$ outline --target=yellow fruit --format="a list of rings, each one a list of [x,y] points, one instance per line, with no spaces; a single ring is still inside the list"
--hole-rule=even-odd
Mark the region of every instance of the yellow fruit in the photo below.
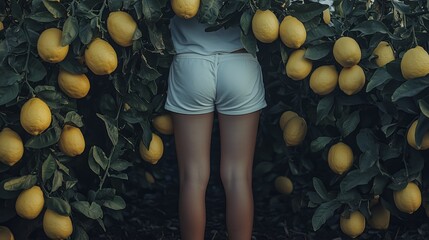
[[[172,118],[170,114],[165,114],[157,116],[153,119],[152,123],[155,129],[162,134],[169,135],[173,134],[174,131]]]
[[[301,117],[297,116],[298,117],[294,117],[288,121],[283,131],[283,138],[285,142],[286,146],[296,146],[300,144],[301,144],[305,137],[307,132],[307,125],[305,119]]]
[[[338,174],[342,174],[349,170],[352,167],[353,163],[353,153],[351,148],[346,144],[342,142],[339,142],[339,143],[332,145],[329,150],[328,155],[328,164],[331,170],[336,173]]]
[[[66,124],[63,129],[60,136],[59,143],[58,141],[59,149],[66,155],[72,157],[82,154],[85,148],[85,140],[83,135],[80,129],[76,127]]]
[[[59,72],[58,79],[58,83],[61,90],[68,96],[72,98],[79,99],[85,97],[88,93],[90,89],[90,83],[88,77],[84,74],[76,74],[68,72],[64,70],[60,70]]]
[[[375,60],[375,62],[378,67],[382,67],[386,65],[388,63],[395,60],[395,58],[393,50],[391,46],[387,42],[383,41],[382,40],[374,50],[372,55],[376,57]]]
[[[137,28],[137,24],[130,14],[126,13],[128,12],[119,11],[109,13],[107,20],[107,29],[109,34],[115,42],[119,45],[123,47],[127,47],[133,45],[133,36]]]
[[[329,8],[327,10],[326,8],[323,12],[323,20],[325,24],[330,24],[331,20],[331,18]]]
[[[16,132],[11,129],[6,127],[1,131],[0,132],[0,162],[9,166],[13,166],[14,165],[21,160],[22,157],[24,152],[24,146],[21,138]]]
[[[99,75],[104,75],[112,73],[117,68],[118,62],[117,55],[115,51],[111,45],[106,41],[100,38],[96,38],[88,45],[86,50],[84,54],[85,62],[88,67],[94,74]]]
[[[64,216],[59,214],[52,210],[48,209],[45,212],[43,219],[43,228],[46,235],[51,239],[66,239],[71,235],[73,231],[73,227],[72,222],[69,216]]]
[[[261,42],[266,43],[271,43],[277,39],[279,35],[279,22],[277,18],[273,12],[269,10],[261,11],[263,10],[257,10],[252,19],[252,30],[255,36],[255,38]]]
[[[152,139],[149,145],[149,149],[147,149],[144,145],[142,141],[140,141],[139,148],[139,152],[142,159],[152,164],[156,164],[160,159],[162,157],[164,148],[162,140],[159,136],[153,133],[152,134]]]
[[[0,226],[0,239],[3,240],[14,240],[14,236],[10,230],[10,229],[4,226]]]
[[[415,78],[422,77],[426,76],[429,72],[429,56],[426,50],[420,46],[417,46],[406,51],[401,61],[401,69],[403,77],[408,80]]]
[[[401,190],[398,191],[394,191],[393,195],[395,204],[398,209],[403,212],[411,214],[417,210],[421,205],[422,201],[421,192],[419,188],[415,183],[411,182],[409,182],[405,188]]]
[[[371,211],[372,214],[368,222],[371,227],[378,230],[384,230],[388,229],[390,220],[390,211],[384,208],[382,205],[378,204],[378,205],[372,208]]]
[[[288,194],[292,193],[293,189],[293,184],[291,180],[288,177],[284,176],[280,176],[276,177],[274,184],[277,191],[282,194]]]
[[[124,103],[123,106],[123,110],[126,112],[130,110],[131,108],[131,107],[128,103]]]
[[[310,87],[313,91],[314,92],[319,95],[326,95],[330,93],[336,88],[338,81],[338,73],[334,65],[328,65],[324,66],[321,66],[315,69],[312,74],[311,74],[309,83]]]
[[[286,64],[286,73],[288,77],[294,80],[302,80],[306,78],[309,74],[310,73],[312,68],[312,64],[311,60],[307,59],[304,57],[305,51],[304,49],[298,49],[300,50],[296,50],[290,55],[288,60]]]
[[[200,0],[171,0],[171,4],[172,8],[176,15],[185,19],[188,19],[194,17],[197,13],[199,9],[200,4]]]
[[[145,178],[147,182],[151,184],[155,183],[155,179],[151,173],[146,171],[145,174]]]
[[[335,59],[338,63],[344,67],[351,67],[359,63],[361,58],[361,51],[360,47],[356,41],[352,38],[348,37],[342,37],[337,40],[336,41],[333,48],[333,54]]]
[[[34,219],[40,214],[44,206],[44,196],[42,191],[40,187],[38,186],[34,186],[30,188],[22,191],[19,195],[16,201],[15,205],[16,213],[21,217],[25,219],[30,219],[28,220]]]
[[[67,55],[69,49],[69,45],[62,46],[61,42],[62,32],[60,29],[54,28],[50,28],[43,31],[40,35],[37,42],[37,50],[39,55],[44,61],[52,63],[58,63],[64,60]]]
[[[283,20],[280,25],[280,36],[281,40],[287,47],[297,49],[301,47],[304,43],[306,39],[307,33],[306,35],[306,30],[303,23],[299,20],[296,18],[292,16],[286,16]]]
[[[4,28],[4,26],[3,22],[0,21],[0,30],[1,32]]]
[[[283,112],[280,118],[279,123],[281,130],[285,130],[284,129],[288,121],[294,117],[298,116],[298,114],[292,111],[287,111]]]
[[[49,127],[51,123],[52,117],[50,109],[48,105],[44,101],[37,97],[33,97],[26,102],[22,107],[20,113],[20,122],[22,126],[29,134],[34,135],[39,135]]]
[[[418,120],[415,120],[411,125],[408,130],[407,135],[407,141],[410,146],[417,150],[424,150],[429,149],[429,132],[426,132],[423,137],[420,148],[417,146],[415,138],[416,133],[416,129],[418,122]]]
[[[365,218],[359,211],[355,211],[350,213],[350,217],[348,218],[341,216],[340,221],[340,227],[343,233],[347,235],[352,238],[356,238],[357,237],[364,232],[365,228]]]
[[[339,82],[339,87],[345,94],[349,95],[353,95],[361,91],[365,84],[365,74],[362,68],[358,65],[354,65],[354,66],[347,68],[343,68],[340,73],[339,75],[338,84]]]

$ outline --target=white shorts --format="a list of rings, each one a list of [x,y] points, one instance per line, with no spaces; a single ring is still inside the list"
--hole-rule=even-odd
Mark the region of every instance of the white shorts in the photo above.
[[[238,115],[245,114],[257,111],[263,108],[267,105],[265,99],[265,92],[262,75],[261,68],[257,59],[248,53],[225,53],[210,55],[202,55],[189,53],[175,55],[170,70],[168,84],[167,98],[165,108],[170,111],[185,114],[202,114],[212,112],[216,110],[220,113],[228,115]]]

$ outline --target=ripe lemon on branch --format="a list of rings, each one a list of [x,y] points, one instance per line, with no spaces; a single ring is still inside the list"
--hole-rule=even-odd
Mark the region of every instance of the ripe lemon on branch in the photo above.
[[[277,177],[276,178],[274,184],[277,191],[282,194],[291,194],[293,190],[293,184],[289,177],[283,176],[279,176]]]
[[[13,234],[9,228],[4,226],[0,226],[0,239],[5,240],[15,240]]]
[[[361,59],[361,50],[359,45],[353,38],[347,37],[341,37],[335,41],[333,48],[333,54],[335,59],[341,66],[346,67],[351,67],[359,63]]]
[[[15,203],[15,205],[16,213],[21,217],[25,219],[30,219],[28,220],[34,219],[40,214],[44,206],[44,196],[42,191],[40,187],[38,186],[34,186],[30,188],[22,191],[19,195]]]
[[[152,164],[156,164],[159,161],[163,154],[164,148],[162,140],[159,136],[153,133],[152,134],[152,139],[150,143],[148,149],[145,145],[144,147],[143,141],[140,141],[139,148],[139,152],[142,159]]]
[[[24,152],[24,146],[21,138],[16,132],[11,129],[6,127],[1,131],[0,132],[0,162],[9,166],[13,166],[14,165],[21,160],[22,157]]]
[[[302,142],[305,138],[307,131],[307,124],[304,118],[300,117],[301,116],[298,116],[291,118],[286,124],[283,131],[283,138],[286,145],[287,146],[296,146],[302,143]]]
[[[351,67],[344,67],[340,72],[338,81],[339,85],[339,88],[347,95],[353,95],[361,91],[365,84],[365,74],[362,68],[358,65],[355,65]]]
[[[372,208],[371,209],[371,216],[368,222],[371,227],[378,230],[384,230],[388,229],[390,221],[390,211],[385,208],[380,204],[379,204]]]
[[[290,48],[297,49],[301,47],[304,43],[306,39],[307,33],[306,35],[306,30],[304,25],[301,21],[296,18],[292,16],[286,16],[282,21],[280,25],[280,36],[281,40],[286,46]]]
[[[424,150],[429,149],[429,132],[426,132],[423,137],[420,148],[417,146],[415,138],[416,133],[416,129],[418,122],[418,120],[415,120],[410,126],[407,132],[407,141],[410,146],[417,150]]]
[[[117,55],[115,51],[112,46],[108,42],[104,40],[99,38],[95,38],[87,47],[84,54],[85,63],[92,72],[97,75],[104,75],[112,73],[117,68],[118,62]]]
[[[324,66],[321,66],[315,69],[312,74],[311,74],[309,83],[310,87],[313,91],[314,92],[319,95],[326,95],[330,93],[336,88],[338,81],[338,73],[334,65],[328,65]]]
[[[109,13],[107,20],[107,29],[109,34],[115,42],[119,45],[123,47],[127,47],[133,45],[133,38],[134,34],[137,29],[137,24],[130,14],[127,13],[127,12],[119,11]]]
[[[396,206],[400,211],[411,214],[417,210],[421,206],[422,200],[421,192],[419,188],[416,183],[410,182],[409,182],[405,188],[401,190],[395,191],[393,192],[394,202]]]
[[[356,238],[357,237],[363,233],[365,229],[365,217],[358,211],[353,211],[355,212],[351,212],[349,218],[344,217],[346,216],[341,216],[340,221],[340,227],[343,233],[347,235],[352,238]]]
[[[346,144],[342,142],[340,142],[331,146],[328,152],[328,164],[331,170],[336,173],[338,174],[342,174],[349,170],[352,167],[353,163],[353,152],[351,148]]]
[[[415,48],[412,48],[406,51],[401,61],[401,69],[403,77],[408,80],[415,78],[422,77],[426,76],[429,72],[429,56],[426,50],[420,46],[416,46]]]
[[[289,121],[291,119],[294,117],[298,116],[299,115],[295,112],[291,111],[286,111],[284,112],[283,112],[280,118],[279,123],[281,130],[285,130],[284,129],[286,125]]]
[[[65,216],[61,215],[50,209],[46,209],[43,219],[43,228],[46,235],[51,239],[66,239],[71,235],[73,231],[73,227],[72,222],[69,216]]]
[[[252,19],[252,30],[255,36],[255,38],[261,42],[266,43],[271,43],[275,41],[278,37],[279,35],[279,22],[277,18],[273,12],[269,10],[260,10],[258,9],[255,13]]]
[[[174,131],[172,118],[170,114],[161,114],[163,115],[156,116],[152,121],[152,123],[155,129],[162,134],[166,135],[170,135],[173,134]]]
[[[79,99],[85,97],[88,93],[90,89],[90,82],[88,78],[85,74],[75,74],[61,69],[59,72],[58,79],[58,84],[61,90],[68,96],[75,99]]]
[[[59,143],[58,141],[59,149],[66,155],[72,157],[82,154],[85,148],[85,140],[83,135],[80,129],[71,125],[67,124],[63,127],[63,129],[60,136]]]
[[[69,49],[69,45],[62,46],[61,42],[62,32],[60,29],[54,28],[50,28],[43,31],[40,35],[37,42],[37,49],[38,53],[42,60],[52,63],[58,63],[64,60],[67,55]]]
[[[312,69],[312,63],[310,59],[305,58],[305,49],[299,49],[292,52],[287,61],[285,69],[288,77],[294,80],[302,80],[306,78],[310,73]]]
[[[389,43],[385,41],[381,41],[374,50],[373,53],[374,58],[375,56],[375,62],[378,67],[382,67],[386,65],[388,63],[395,60],[395,56],[392,48],[389,44]]]
[[[176,15],[185,19],[188,19],[194,17],[197,13],[199,9],[200,5],[200,0],[171,0],[171,4],[172,8]]]
[[[49,127],[51,123],[52,119],[50,108],[48,106],[44,101],[37,97],[33,97],[26,102],[22,107],[20,113],[20,122],[22,126],[29,134],[34,135],[39,135]]]

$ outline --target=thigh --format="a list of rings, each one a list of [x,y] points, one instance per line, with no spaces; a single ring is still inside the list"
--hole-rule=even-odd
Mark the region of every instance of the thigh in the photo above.
[[[221,173],[223,177],[229,179],[237,177],[242,178],[242,177],[251,178],[253,160],[255,145],[259,122],[260,111],[241,115],[232,115],[218,114],[221,140]]]
[[[192,115],[172,113],[172,115],[175,132],[174,131],[176,149],[179,166],[180,179],[185,180],[184,178],[196,178],[204,180],[208,180],[208,176],[210,171],[210,153],[211,137],[213,122],[213,113]]]

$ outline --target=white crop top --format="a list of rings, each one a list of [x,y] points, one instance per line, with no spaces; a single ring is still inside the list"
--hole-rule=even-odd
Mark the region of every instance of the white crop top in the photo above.
[[[239,26],[232,26],[226,29],[222,28],[216,31],[208,32],[204,31],[210,25],[199,23],[197,17],[189,19],[185,19],[175,16],[170,20],[170,28],[174,47],[177,54],[186,53],[195,53],[203,55],[209,55],[219,53],[232,52],[243,48],[240,37],[241,35],[241,30]]]

